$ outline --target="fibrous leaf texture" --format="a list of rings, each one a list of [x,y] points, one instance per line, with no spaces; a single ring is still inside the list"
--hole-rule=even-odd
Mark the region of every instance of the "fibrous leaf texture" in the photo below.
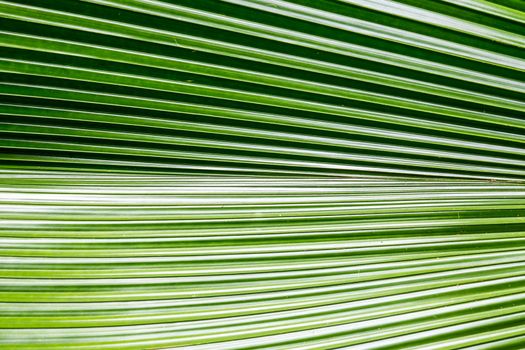
[[[525,4],[514,0],[71,0],[0,0],[0,349],[402,349],[525,349]]]

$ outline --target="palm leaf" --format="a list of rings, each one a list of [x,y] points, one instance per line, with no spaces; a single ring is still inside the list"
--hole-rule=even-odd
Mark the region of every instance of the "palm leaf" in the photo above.
[[[418,1],[414,0],[273,0],[198,1],[180,0],[0,1],[1,24],[0,192],[0,345],[7,349],[237,349],[260,348],[283,349],[471,349],[520,348],[525,342],[525,164],[524,5],[511,0]]]

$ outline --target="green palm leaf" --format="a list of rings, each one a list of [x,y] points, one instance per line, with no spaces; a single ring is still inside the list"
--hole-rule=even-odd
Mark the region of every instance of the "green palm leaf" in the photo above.
[[[238,0],[232,1],[147,0],[1,0],[0,115],[0,347],[8,349],[336,349],[515,349],[525,345],[525,119],[525,50],[525,6],[514,0],[419,1],[415,0]]]

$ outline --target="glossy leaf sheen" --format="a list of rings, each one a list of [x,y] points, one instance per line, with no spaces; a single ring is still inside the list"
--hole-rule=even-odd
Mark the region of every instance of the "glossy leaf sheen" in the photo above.
[[[10,349],[446,349],[520,349],[525,343],[525,63],[525,6],[514,0],[318,0],[81,0],[0,0],[0,348]]]

